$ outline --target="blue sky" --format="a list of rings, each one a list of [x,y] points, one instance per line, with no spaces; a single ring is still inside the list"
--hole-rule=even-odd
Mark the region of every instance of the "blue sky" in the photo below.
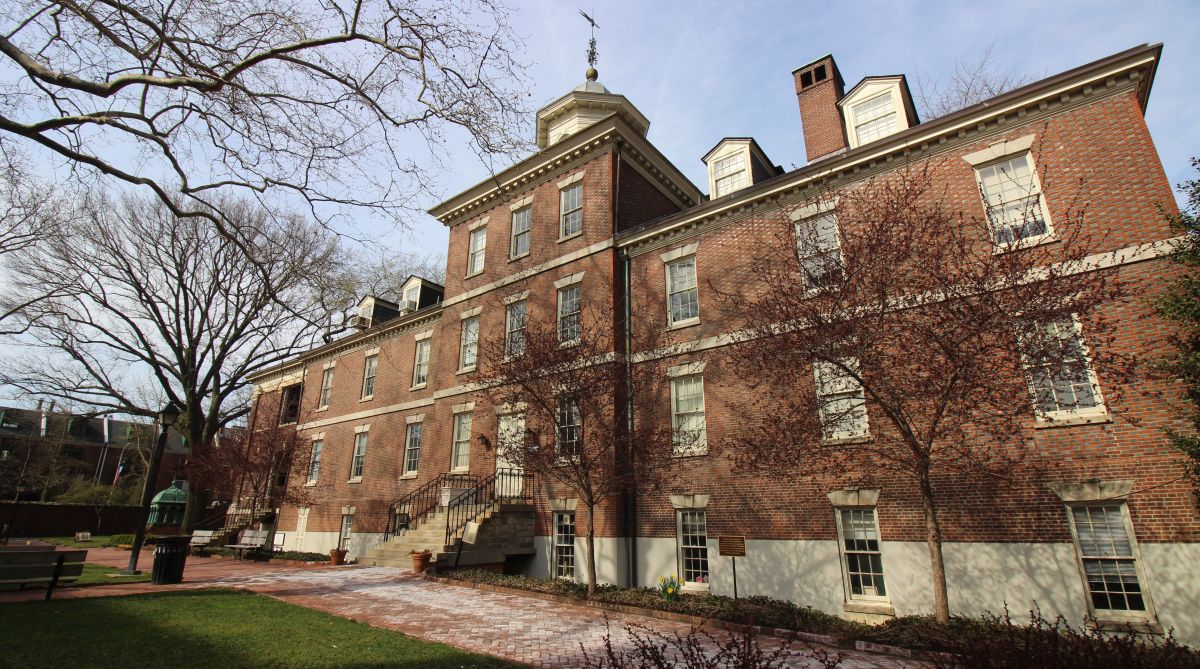
[[[611,91],[626,95],[651,121],[649,139],[703,190],[705,175],[700,157],[723,136],[754,136],[773,161],[787,169],[804,164],[802,134],[790,71],[822,54],[833,53],[849,87],[863,76],[900,73],[932,79],[945,78],[958,58],[970,61],[991,45],[997,65],[1038,79],[1143,43],[1165,43],[1146,118],[1172,185],[1195,175],[1188,165],[1189,156],[1200,155],[1200,115],[1196,114],[1196,66],[1200,61],[1200,2],[1029,2],[1018,0],[983,2],[631,2],[577,3],[542,0],[513,2],[512,24],[526,40],[533,103],[539,107],[583,81],[588,24],[577,13],[582,6],[599,23],[600,79]],[[396,235],[387,242],[395,248],[445,253],[446,231],[438,222],[426,216],[410,235]],[[487,170],[465,149],[451,158],[452,172],[440,176],[447,196],[469,187],[487,176]]]

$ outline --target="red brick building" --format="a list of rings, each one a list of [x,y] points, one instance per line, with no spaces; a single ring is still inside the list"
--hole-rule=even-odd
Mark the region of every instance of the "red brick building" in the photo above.
[[[430,210],[450,231],[446,286],[411,278],[399,303],[365,299],[357,332],[253,379],[258,395],[282,392],[282,412],[259,412],[259,420],[294,422],[314,443],[307,482],[321,503],[279,511],[288,549],[324,551],[341,544],[360,560],[384,563],[421,541],[440,547],[445,527],[444,505],[506,466],[492,448],[520,418],[520,408],[488,406],[477,359],[481,341],[502,336],[523,342],[525,323],[565,322],[592,304],[611,305],[613,322],[660,328],[670,348],[628,351],[635,363],[660,369],[661,392],[632,399],[641,420],[659,420],[716,445],[738,434],[751,388],[724,363],[731,334],[745,324],[712,287],[756,285],[747,254],[774,230],[829,215],[811,204],[813,191],[848,189],[911,164],[935,164],[936,180],[960,210],[992,218],[997,242],[1054,243],[1054,223],[1085,202],[1088,230],[1103,239],[1098,262],[1152,292],[1174,268],[1166,258],[1173,234],[1161,213],[1175,204],[1143,118],[1161,46],[1140,46],[1031,84],[941,118],[920,122],[903,76],[867,77],[848,91],[831,55],[793,72],[809,163],[788,173],[775,166],[753,138],[725,138],[707,154],[707,197],[645,139],[649,122],[630,102],[591,79],[538,112],[538,153]],[[1031,403],[1028,444],[1062,463],[1052,479],[1029,481],[993,494],[946,481],[945,550],[950,609],[962,614],[1039,605],[1044,613],[1170,627],[1188,643],[1200,642],[1191,565],[1200,555],[1196,506],[1163,429],[1179,425],[1164,402],[1143,399],[1169,387],[1147,379],[1119,395],[1094,376],[1070,407]],[[887,481],[872,489],[829,488],[816,479],[783,484],[733,471],[728,460],[699,448],[681,455],[667,490],[643,491],[605,507],[597,522],[597,576],[602,582],[647,585],[676,572],[693,588],[732,593],[730,562],[716,553],[718,535],[746,536],[747,554],[738,564],[738,592],[782,597],[841,615],[870,619],[931,611],[930,572],[918,500],[909,484]],[[484,519],[477,558],[534,574],[581,578],[583,516],[558,485],[522,479],[522,501]],[[1150,333],[1162,328],[1145,300],[1105,306],[1119,323],[1115,345],[1150,356]],[[1021,202],[1041,212],[1036,226],[1014,225],[991,211],[1013,198],[997,175],[1022,182]],[[855,429],[868,434],[881,423],[866,404]]]

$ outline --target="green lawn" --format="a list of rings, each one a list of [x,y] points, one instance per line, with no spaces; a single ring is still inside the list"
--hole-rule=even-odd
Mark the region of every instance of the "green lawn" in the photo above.
[[[39,541],[72,548],[85,548],[107,547],[109,536],[103,536],[93,535],[92,540],[87,542],[76,542],[72,536],[60,537],[40,537],[32,540]]]
[[[0,617],[5,640],[0,656],[0,668],[59,668],[77,666],[121,668],[150,666],[171,667],[213,667],[221,669],[260,667],[300,668],[319,667],[358,669],[385,667],[412,669],[517,667],[521,666],[413,638],[256,595],[226,590],[208,590],[119,597],[0,604]]]
[[[75,583],[75,585],[90,585],[114,583],[149,582],[152,574],[148,568],[144,569],[142,573],[137,575],[124,575],[110,576],[110,574],[121,574],[123,569],[91,563],[85,563],[82,575]]]

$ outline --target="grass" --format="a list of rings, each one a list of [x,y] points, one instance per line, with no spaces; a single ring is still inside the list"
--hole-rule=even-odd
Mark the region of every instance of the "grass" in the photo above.
[[[151,578],[150,570],[146,569],[139,575],[128,575],[110,576],[110,574],[121,574],[122,569],[91,563],[85,563],[82,575],[73,584],[78,585],[92,585],[118,583],[150,582]]]
[[[522,666],[413,638],[253,594],[224,590],[205,590],[131,596],[2,604],[0,610],[6,640],[0,658],[0,668],[55,668],[84,665],[102,669],[147,666],[185,667],[208,666],[229,669],[257,667],[299,668],[318,667],[357,669],[390,667],[398,669],[462,669]]]
[[[73,548],[81,548],[85,549],[89,548],[104,547],[108,546],[108,536],[103,536],[93,535],[92,540],[85,542],[78,542],[74,540],[73,536],[57,537],[39,537],[32,540]]]

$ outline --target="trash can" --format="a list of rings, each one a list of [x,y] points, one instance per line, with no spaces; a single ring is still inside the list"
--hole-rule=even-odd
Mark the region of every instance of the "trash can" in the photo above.
[[[152,571],[152,584],[174,584],[182,582],[185,563],[189,550],[190,536],[184,535],[182,536],[164,536],[156,538]]]

